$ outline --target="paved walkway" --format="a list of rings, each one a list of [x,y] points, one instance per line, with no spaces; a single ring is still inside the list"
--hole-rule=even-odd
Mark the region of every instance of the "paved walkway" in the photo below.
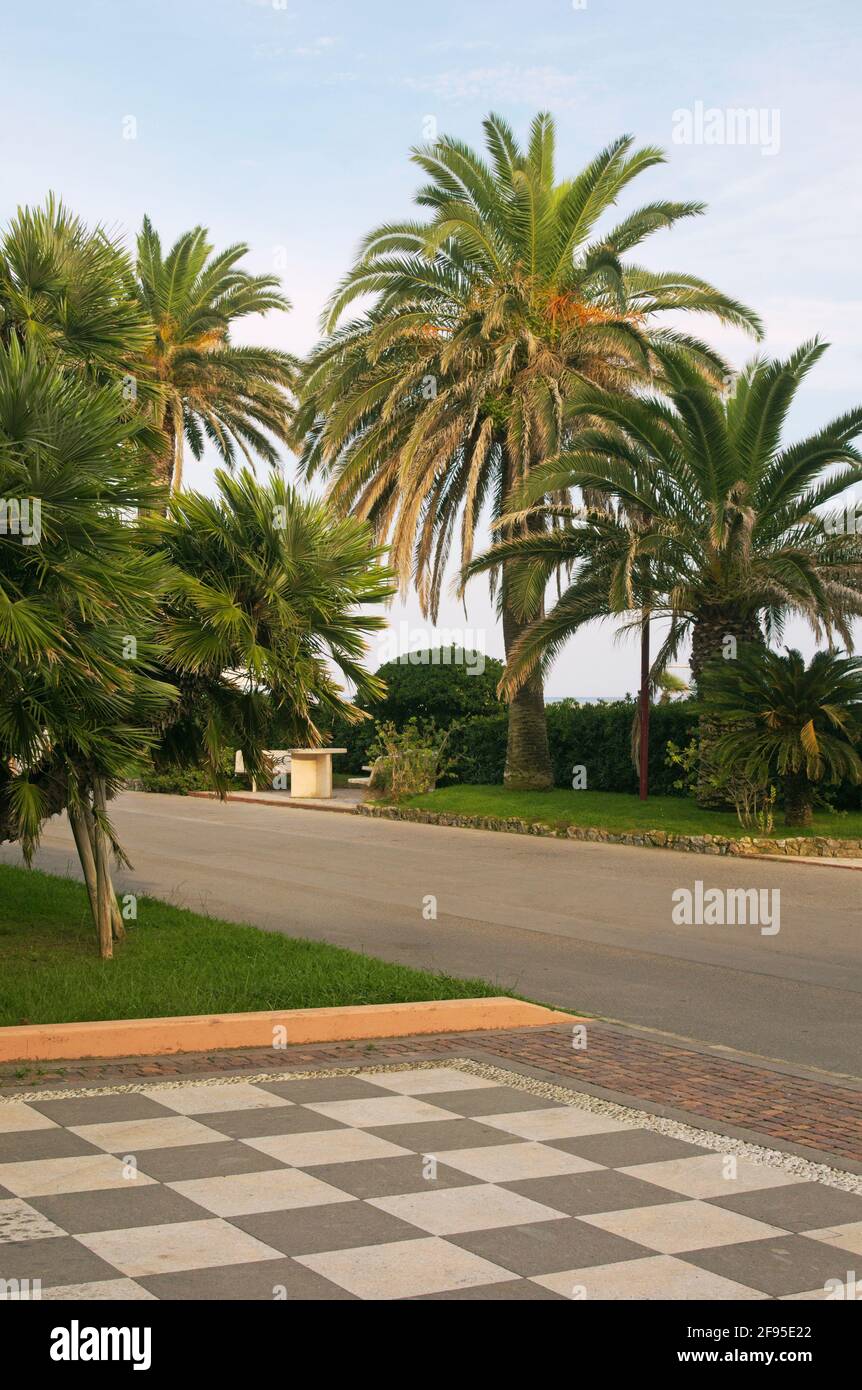
[[[701,1144],[655,1131],[648,1118],[514,1074],[453,1060],[450,1064],[415,1065],[323,1075],[307,1072],[129,1084],[98,1093],[47,1091],[0,1102],[0,1281],[26,1281],[46,1299],[668,1299],[701,1300],[823,1299],[845,1286],[862,1247],[862,1196],[800,1177],[788,1160],[753,1161],[719,1140]]]
[[[311,1066],[335,1067],[467,1057],[479,1062],[514,1069],[532,1078],[547,1080],[692,1124],[716,1127],[731,1135],[788,1150],[817,1162],[835,1163],[862,1174],[862,1085],[848,1080],[840,1085],[814,1072],[800,1072],[777,1063],[770,1065],[737,1055],[675,1043],[633,1029],[596,1021],[586,1023],[585,1047],[574,1048],[569,1025],[386,1040],[373,1043],[349,1042],[238,1050],[172,1056],[0,1067],[0,1093],[10,1095],[37,1087],[131,1084],[146,1078],[197,1078],[219,1073],[241,1074]]]

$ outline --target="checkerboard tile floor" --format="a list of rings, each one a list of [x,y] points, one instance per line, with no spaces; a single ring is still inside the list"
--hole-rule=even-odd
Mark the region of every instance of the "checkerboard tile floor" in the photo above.
[[[784,1169],[737,1159],[450,1065],[256,1082],[164,1085],[55,1099],[0,1102],[0,1281],[6,1297],[17,1297],[21,1281],[40,1281],[43,1299],[775,1299],[824,1298],[833,1280],[845,1284],[862,1251],[862,1196],[798,1178]]]

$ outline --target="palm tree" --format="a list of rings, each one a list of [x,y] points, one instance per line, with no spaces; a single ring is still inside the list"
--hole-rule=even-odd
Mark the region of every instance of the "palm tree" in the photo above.
[[[816,341],[802,346],[785,361],[756,360],[742,373],[727,399],[673,352],[664,354],[669,400],[584,391],[571,410],[594,423],[579,436],[578,446],[538,470],[511,504],[511,517],[549,513],[555,529],[501,541],[468,568],[471,574],[507,563],[515,567],[515,603],[521,613],[530,611],[552,575],[568,568],[572,580],[548,614],[531,624],[512,653],[502,687],[514,691],[537,670],[545,671],[566,641],[586,623],[618,614],[639,628],[645,616],[668,618],[671,626],[652,666],[656,674],[672,661],[685,638],[692,637],[691,670],[697,682],[710,658],[733,655],[738,644],[781,637],[786,616],[797,613],[831,641],[835,634],[850,649],[852,620],[862,613],[862,540],[817,512],[862,479],[862,458],[852,442],[862,429],[862,407],[855,408],[794,445],[781,447],[783,423],[803,379],[826,349]],[[710,804],[708,747],[716,735],[706,714],[701,724],[701,804]],[[578,488],[594,505],[547,507],[545,496]]]
[[[661,365],[654,348],[675,342],[703,372],[719,377],[724,364],[702,344],[652,323],[665,310],[701,311],[747,329],[759,327],[753,313],[695,277],[671,273],[653,274],[622,259],[651,233],[703,210],[699,203],[653,202],[628,215],[614,227],[597,234],[597,224],[633,178],[665,158],[655,147],[635,149],[630,136],[614,141],[574,178],[557,183],[554,168],[554,122],[546,113],[534,119],[526,152],[498,115],[484,121],[488,162],[450,136],[413,153],[414,162],[431,178],[415,198],[428,219],[381,226],[366,238],[356,262],[332,298],[323,322],[325,337],[304,367],[295,433],[306,475],[326,474],[335,504],[372,521],[377,536],[392,539],[392,557],[403,589],[415,581],[423,611],[436,619],[445,567],[458,530],[462,564],[470,561],[481,516],[500,520],[509,492],[574,437],[563,404],[589,383],[622,391],[648,378]],[[552,785],[541,678],[534,674],[512,691],[505,781],[514,788]],[[540,609],[517,612],[505,564],[499,577],[499,598],[506,654],[514,652],[528,622]],[[345,324],[341,317],[358,296],[373,296],[372,308]]]
[[[862,729],[862,662],[831,651],[816,653],[807,669],[800,652],[787,648],[785,656],[758,646],[741,648],[735,661],[710,663],[703,676],[704,696],[726,730],[714,747],[719,766],[732,768],[765,785],[774,777],[782,785],[786,826],[806,826],[812,822],[812,805],[818,784],[843,780],[862,781],[862,761],[855,745]]]
[[[296,361],[290,354],[274,348],[238,345],[231,340],[231,327],[244,316],[291,308],[288,300],[279,292],[277,276],[249,274],[237,265],[248,252],[248,245],[236,244],[215,255],[205,228],[197,227],[179,237],[166,256],[150,220],[145,217],[137,246],[138,297],[155,330],[145,357],[148,371],[161,388],[160,421],[163,438],[157,467],[160,478],[175,491],[182,483],[184,440],[198,459],[208,439],[228,466],[234,467],[238,451],[250,464],[255,454],[271,465],[279,461],[273,441],[285,442],[291,410],[288,392],[294,381]]]
[[[108,868],[108,842],[117,847],[105,807],[115,788],[147,760],[152,726],[175,693],[153,670],[157,599],[164,582],[164,561],[142,549],[125,517],[152,505],[157,495],[145,449],[137,445],[139,419],[124,419],[121,383],[96,388],[76,370],[59,371],[53,348],[45,361],[34,341],[22,346],[15,334],[7,345],[0,345],[0,493],[3,499],[0,532],[0,840],[16,840],[30,859],[45,820],[66,807],[76,839],[103,955],[109,956],[121,923]]]
[[[168,712],[155,758],[162,765],[205,765],[220,789],[226,782],[224,758],[227,751],[241,748],[247,772],[263,781],[269,775],[262,755],[272,725],[295,744],[320,743],[322,731],[336,716],[353,723],[369,717],[345,695],[340,677],[351,683],[360,699],[379,699],[386,686],[363,667],[367,634],[386,626],[384,617],[363,610],[365,605],[379,605],[394,592],[391,572],[380,563],[384,551],[374,543],[368,524],[352,517],[335,517],[325,501],[303,498],[276,473],[264,486],[247,469],[234,476],[218,469],[216,498],[194,493],[174,494],[166,518],[152,518],[152,544],[167,561],[173,576],[161,626],[167,674],[180,688],[180,706]]]
[[[13,337],[37,351],[42,358],[100,384],[119,381],[151,343],[152,325],[138,298],[132,263],[120,242],[101,227],[90,229],[51,194],[42,208],[21,208],[0,237],[0,338],[7,345]]]

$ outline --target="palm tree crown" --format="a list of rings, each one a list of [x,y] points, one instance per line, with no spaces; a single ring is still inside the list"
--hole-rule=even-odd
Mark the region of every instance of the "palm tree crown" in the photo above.
[[[352,723],[367,716],[345,694],[339,673],[366,699],[378,698],[385,688],[362,664],[368,634],[385,626],[384,617],[363,610],[365,605],[379,605],[393,593],[391,572],[382,565],[382,549],[374,544],[368,525],[352,517],[335,518],[325,502],[303,498],[276,473],[263,485],[246,469],[234,476],[217,470],[218,496],[211,498],[194,492],[174,495],[165,518],[153,518],[154,543],[169,563],[173,576],[161,631],[170,671],[181,689],[180,709],[166,729],[160,757],[181,763],[208,763],[218,785],[224,781],[223,754],[240,746],[249,772],[262,778],[266,772],[262,759],[266,726],[274,718],[282,735],[304,744],[320,741],[320,729],[338,715]]]
[[[785,656],[759,647],[743,647],[734,661],[715,660],[707,667],[703,683],[706,701],[727,730],[714,746],[718,761],[740,768],[745,775],[765,782],[776,776],[783,783],[788,824],[809,823],[814,785],[823,781],[835,783],[846,777],[854,782],[862,781],[862,761],[853,743],[859,736],[862,707],[862,661],[831,651],[817,652],[807,667],[799,651],[788,649]]]
[[[686,636],[692,636],[692,669],[696,679],[727,638],[758,641],[764,621],[767,635],[780,637],[788,614],[805,616],[816,633],[837,634],[850,647],[852,619],[862,613],[862,542],[817,512],[862,479],[862,458],[852,442],[862,429],[862,407],[855,408],[799,442],[782,448],[780,434],[802,379],[826,349],[812,341],[783,361],[754,360],[726,399],[686,363],[666,353],[669,400],[586,392],[572,409],[593,422],[580,436],[577,447],[539,469],[513,503],[516,517],[535,508],[552,519],[555,530],[500,542],[470,567],[470,573],[517,561],[518,603],[526,612],[554,573],[568,567],[572,580],[548,615],[530,626],[513,655],[504,683],[515,689],[537,665],[546,669],[560,648],[583,624],[618,612],[640,622],[643,609],[670,619],[670,631],[653,665],[657,673],[672,659]],[[594,505],[546,507],[545,494],[578,488]]]
[[[175,490],[181,485],[184,439],[195,457],[200,459],[207,438],[230,468],[239,453],[250,463],[255,455],[274,465],[279,457],[272,440],[286,441],[290,414],[288,391],[294,380],[296,361],[290,354],[273,348],[237,345],[230,340],[231,326],[242,317],[290,308],[289,301],[279,292],[277,276],[249,274],[237,265],[250,249],[244,244],[234,245],[215,255],[204,228],[197,227],[181,236],[164,256],[160,239],[147,217],[138,238],[137,265],[139,300],[155,328],[147,355],[148,368],[162,389],[161,422],[165,438],[160,472]]]

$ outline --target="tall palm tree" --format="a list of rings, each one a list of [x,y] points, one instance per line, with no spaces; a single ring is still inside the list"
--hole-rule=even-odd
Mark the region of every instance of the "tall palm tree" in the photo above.
[[[741,649],[735,662],[711,662],[703,679],[705,698],[727,730],[718,741],[715,749],[718,762],[764,784],[775,777],[782,786],[786,826],[809,826],[818,783],[836,783],[847,777],[855,783],[862,781],[862,761],[856,747],[862,727],[862,661],[833,652],[818,652],[807,667],[799,651],[787,649],[786,656],[757,646]]]
[[[857,407],[797,443],[781,447],[783,424],[802,381],[827,347],[816,341],[800,346],[786,361],[756,359],[740,376],[731,395],[725,397],[673,352],[664,353],[669,399],[641,398],[599,391],[585,392],[571,411],[592,421],[575,448],[540,468],[511,503],[514,516],[552,513],[555,530],[501,541],[468,568],[471,574],[508,563],[516,568],[515,601],[519,612],[530,612],[552,575],[568,568],[572,580],[549,613],[529,626],[511,655],[502,687],[514,691],[537,670],[546,670],[566,641],[586,623],[617,614],[640,626],[645,614],[670,619],[669,632],[652,665],[657,675],[691,637],[691,669],[696,682],[711,658],[734,655],[739,644],[781,637],[786,617],[795,613],[807,619],[815,633],[852,645],[851,622],[862,613],[862,539],[816,511],[862,480],[862,456],[852,442],[862,431],[862,407]],[[701,804],[708,804],[709,745],[717,733],[703,716]],[[547,508],[545,496],[577,488],[595,504]]]
[[[155,328],[146,355],[147,369],[161,389],[160,418],[163,440],[157,468],[160,479],[176,491],[182,484],[184,442],[188,443],[194,457],[199,458],[208,439],[228,466],[233,468],[238,452],[250,463],[255,455],[274,465],[279,457],[273,441],[286,442],[291,411],[289,391],[294,382],[296,359],[276,348],[238,345],[231,340],[231,327],[244,316],[291,308],[274,275],[252,275],[237,265],[250,249],[240,242],[215,255],[206,230],[199,226],[181,235],[166,256],[149,218],[145,217],[137,245],[138,300]]]
[[[484,123],[488,160],[450,136],[413,152],[413,160],[431,179],[415,196],[428,220],[383,225],[366,237],[357,260],[333,296],[322,324],[326,336],[304,367],[295,433],[306,475],[326,474],[335,503],[371,520],[380,538],[391,537],[393,561],[404,589],[414,581],[424,613],[436,617],[445,567],[458,530],[462,563],[470,562],[479,518],[500,519],[508,493],[572,438],[563,404],[590,382],[621,391],[649,378],[660,364],[653,347],[674,341],[706,373],[719,376],[724,366],[703,344],[653,324],[656,313],[680,309],[705,312],[746,329],[759,327],[753,313],[697,278],[673,273],[653,274],[622,259],[651,233],[703,210],[699,203],[653,202],[629,214],[613,227],[597,233],[597,224],[632,180],[665,157],[657,148],[636,149],[630,136],[615,140],[572,180],[556,181],[553,119],[542,113],[533,120],[527,150],[522,150],[506,122],[493,114]],[[541,679],[536,675],[519,685],[510,704],[506,780],[512,787],[548,787],[552,782]],[[510,655],[536,611],[516,612],[505,564],[498,585],[505,650]],[[358,296],[373,296],[370,309],[345,324],[341,317]]]
[[[386,687],[363,666],[367,634],[385,627],[385,618],[366,609],[380,604],[393,593],[392,573],[382,563],[383,549],[374,543],[368,524],[353,517],[335,517],[326,502],[302,497],[277,474],[262,485],[247,469],[234,476],[218,469],[216,498],[185,492],[172,497],[166,518],[151,518],[153,546],[166,558],[173,576],[160,630],[168,675],[180,688],[180,705],[167,713],[156,763],[207,766],[217,787],[225,785],[224,756],[240,747],[248,773],[262,780],[268,775],[264,760],[265,736],[274,723],[294,743],[317,743],[335,716],[353,723],[368,717],[344,692],[342,680],[350,682],[360,698],[378,699]]]

